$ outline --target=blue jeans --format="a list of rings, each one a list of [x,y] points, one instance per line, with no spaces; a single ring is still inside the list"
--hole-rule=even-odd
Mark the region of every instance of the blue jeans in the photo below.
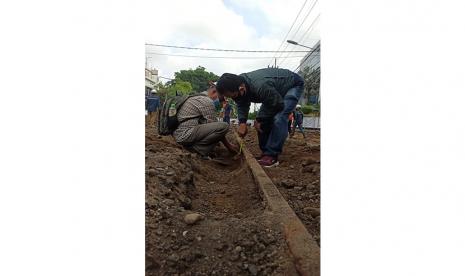
[[[305,133],[303,127],[303,123],[294,123],[294,131],[295,133],[295,129],[297,126],[302,134],[303,134],[303,135],[305,139]]]
[[[288,135],[288,118],[290,113],[294,110],[301,95],[303,91],[303,86],[297,86],[292,88],[288,91],[284,97],[284,108],[272,118],[260,118],[261,127],[262,133],[258,134],[259,145],[261,150],[262,150],[263,154],[277,157],[282,151],[283,146],[286,139]]]

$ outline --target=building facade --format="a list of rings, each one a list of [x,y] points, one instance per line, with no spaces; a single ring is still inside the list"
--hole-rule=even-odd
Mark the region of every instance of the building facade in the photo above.
[[[145,68],[145,95],[149,95],[151,90],[156,88],[156,84],[157,85],[159,81],[158,74],[158,70],[156,69],[149,69]]]
[[[300,63],[301,64],[300,71],[302,71],[306,68],[310,68],[310,70],[315,70],[320,67],[320,41],[318,41],[312,48],[312,50],[303,58],[302,59]]]
[[[309,88],[307,82],[304,94],[299,101],[300,104],[317,103],[319,102],[319,88],[320,66],[320,40],[312,48],[312,50],[300,61],[301,67],[300,65],[299,75],[304,76],[304,72],[308,69],[308,72],[314,75],[318,80],[318,87]],[[311,94],[317,94],[312,96]],[[312,93],[309,91],[312,90]]]

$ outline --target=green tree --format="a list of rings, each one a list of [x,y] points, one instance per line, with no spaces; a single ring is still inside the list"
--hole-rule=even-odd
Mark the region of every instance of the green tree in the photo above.
[[[163,103],[169,93],[169,86],[166,84],[161,83],[163,82],[159,82],[156,86],[155,90],[157,91],[158,96],[159,96],[162,103]]]
[[[171,83],[168,89],[168,94],[169,96],[173,96],[176,95],[176,91],[181,94],[184,95],[188,94],[193,91],[193,89],[191,83],[186,81],[179,80],[175,80],[175,81]]]
[[[195,70],[191,69],[186,70],[182,70],[174,73],[175,77],[175,81],[177,82],[181,81],[188,82],[192,85],[192,90],[196,92],[206,91],[209,86],[209,80],[214,82],[218,80],[219,76],[211,72],[207,72],[204,67],[198,66]]]
[[[252,111],[254,112],[249,112],[248,117],[248,119],[253,120],[255,120],[256,119],[257,111]]]
[[[237,106],[236,102],[231,99],[228,101],[230,106],[231,106],[231,112],[230,117],[233,118],[237,118]]]

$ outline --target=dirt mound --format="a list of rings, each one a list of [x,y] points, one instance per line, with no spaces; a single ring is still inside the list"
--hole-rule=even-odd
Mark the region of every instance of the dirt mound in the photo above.
[[[267,212],[259,195],[258,189],[244,160],[240,159],[234,160],[223,147],[216,147],[215,152],[218,157],[226,159],[232,164],[226,166],[207,160],[202,160],[196,155],[186,151],[180,147],[169,137],[158,137],[150,126],[146,131],[146,275],[296,275],[295,271],[285,242],[280,227]]]

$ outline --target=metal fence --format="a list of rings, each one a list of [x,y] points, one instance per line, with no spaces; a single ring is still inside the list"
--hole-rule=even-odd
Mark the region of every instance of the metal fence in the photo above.
[[[304,116],[303,121],[303,127],[306,128],[320,128],[320,117],[318,117]]]

